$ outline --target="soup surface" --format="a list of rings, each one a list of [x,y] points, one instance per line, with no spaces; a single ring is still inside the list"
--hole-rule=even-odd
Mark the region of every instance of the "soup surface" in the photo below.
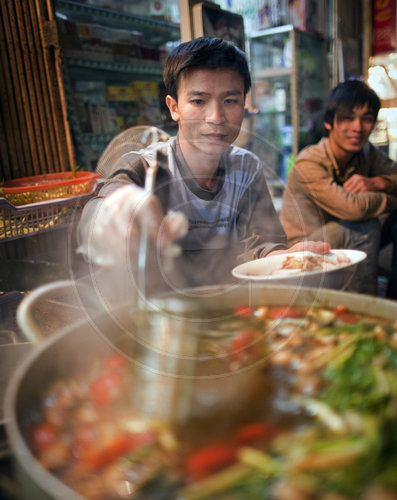
[[[217,408],[214,412],[176,423],[144,418],[132,403],[135,380],[133,364],[126,358],[118,355],[88,361],[84,369],[66,378],[52,381],[43,394],[40,408],[34,410],[34,424],[25,430],[27,442],[41,465],[84,497],[96,500],[130,498],[143,500],[172,499],[256,500],[261,499],[292,500],[397,499],[397,323],[357,314],[342,306],[332,309],[310,307],[256,307],[243,306],[217,314],[218,320],[200,326],[199,357],[221,366],[225,373],[235,373],[259,366],[260,375],[252,391],[250,402],[246,406]]]

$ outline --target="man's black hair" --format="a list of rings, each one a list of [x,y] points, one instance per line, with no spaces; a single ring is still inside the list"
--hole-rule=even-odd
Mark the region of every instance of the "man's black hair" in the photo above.
[[[334,119],[338,119],[351,113],[355,107],[363,107],[366,103],[368,106],[368,111],[373,114],[375,122],[381,105],[380,100],[376,93],[365,83],[359,80],[349,80],[339,84],[330,91],[325,101],[325,107],[323,121],[332,127],[334,123]],[[328,135],[327,129],[324,135]]]
[[[247,94],[251,86],[251,77],[246,57],[244,52],[231,42],[220,38],[204,37],[200,37],[187,42],[182,43],[173,50],[168,57],[165,64],[163,78],[167,93],[176,100],[180,79],[182,75],[192,70],[199,69],[217,69],[222,68],[235,70],[243,78],[244,84],[244,95]]]

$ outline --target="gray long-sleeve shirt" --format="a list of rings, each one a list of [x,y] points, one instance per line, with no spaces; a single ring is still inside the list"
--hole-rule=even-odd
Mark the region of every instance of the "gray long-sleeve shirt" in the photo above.
[[[151,162],[158,152],[166,160],[160,164],[156,193],[162,202],[164,211],[182,211],[187,218],[189,226],[188,233],[179,243],[184,253],[178,263],[181,274],[185,276],[186,285],[190,286],[231,281],[230,271],[236,264],[266,255],[273,250],[286,248],[286,237],[275,210],[266,184],[264,167],[255,155],[241,148],[231,146],[223,153],[217,172],[218,182],[215,191],[203,190],[196,182],[182,154],[176,136],[163,143],[158,143],[138,152],[126,153],[106,174],[107,179],[97,198],[90,201],[84,209],[79,228],[80,241],[88,236],[88,229],[92,213],[103,198],[118,188],[132,181],[143,187],[145,176],[145,165]]]

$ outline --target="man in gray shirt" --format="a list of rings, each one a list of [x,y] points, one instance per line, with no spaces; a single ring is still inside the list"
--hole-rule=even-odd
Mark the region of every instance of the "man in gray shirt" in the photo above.
[[[113,264],[131,258],[132,240],[139,241],[141,223],[146,224],[151,238],[156,242],[156,257],[169,253],[174,240],[183,251],[175,266],[183,278],[183,285],[190,286],[231,282],[231,269],[238,263],[287,250],[286,237],[275,210],[266,184],[264,166],[254,154],[232,144],[238,136],[244,115],[245,98],[252,82],[244,53],[231,43],[218,38],[202,37],[180,45],[168,56],[164,71],[164,81],[167,91],[166,102],[173,120],[178,123],[178,135],[165,142],[156,143],[143,150],[125,154],[112,167],[98,198],[90,202],[85,208],[79,228],[80,250],[89,259],[101,265]],[[147,197],[143,189],[147,167],[154,164],[158,166],[154,196]],[[328,251],[329,245],[319,242],[295,244],[289,251],[298,251],[304,248],[323,253]]]

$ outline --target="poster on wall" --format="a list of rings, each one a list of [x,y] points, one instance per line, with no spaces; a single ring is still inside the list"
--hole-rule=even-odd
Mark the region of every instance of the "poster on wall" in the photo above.
[[[374,0],[373,5],[373,54],[376,54],[396,51],[396,0]]]
[[[205,2],[201,2],[193,6],[193,17],[194,37],[205,36],[217,37],[231,41],[242,50],[245,51],[244,21],[242,16],[228,11],[223,10],[213,4],[209,4]]]

